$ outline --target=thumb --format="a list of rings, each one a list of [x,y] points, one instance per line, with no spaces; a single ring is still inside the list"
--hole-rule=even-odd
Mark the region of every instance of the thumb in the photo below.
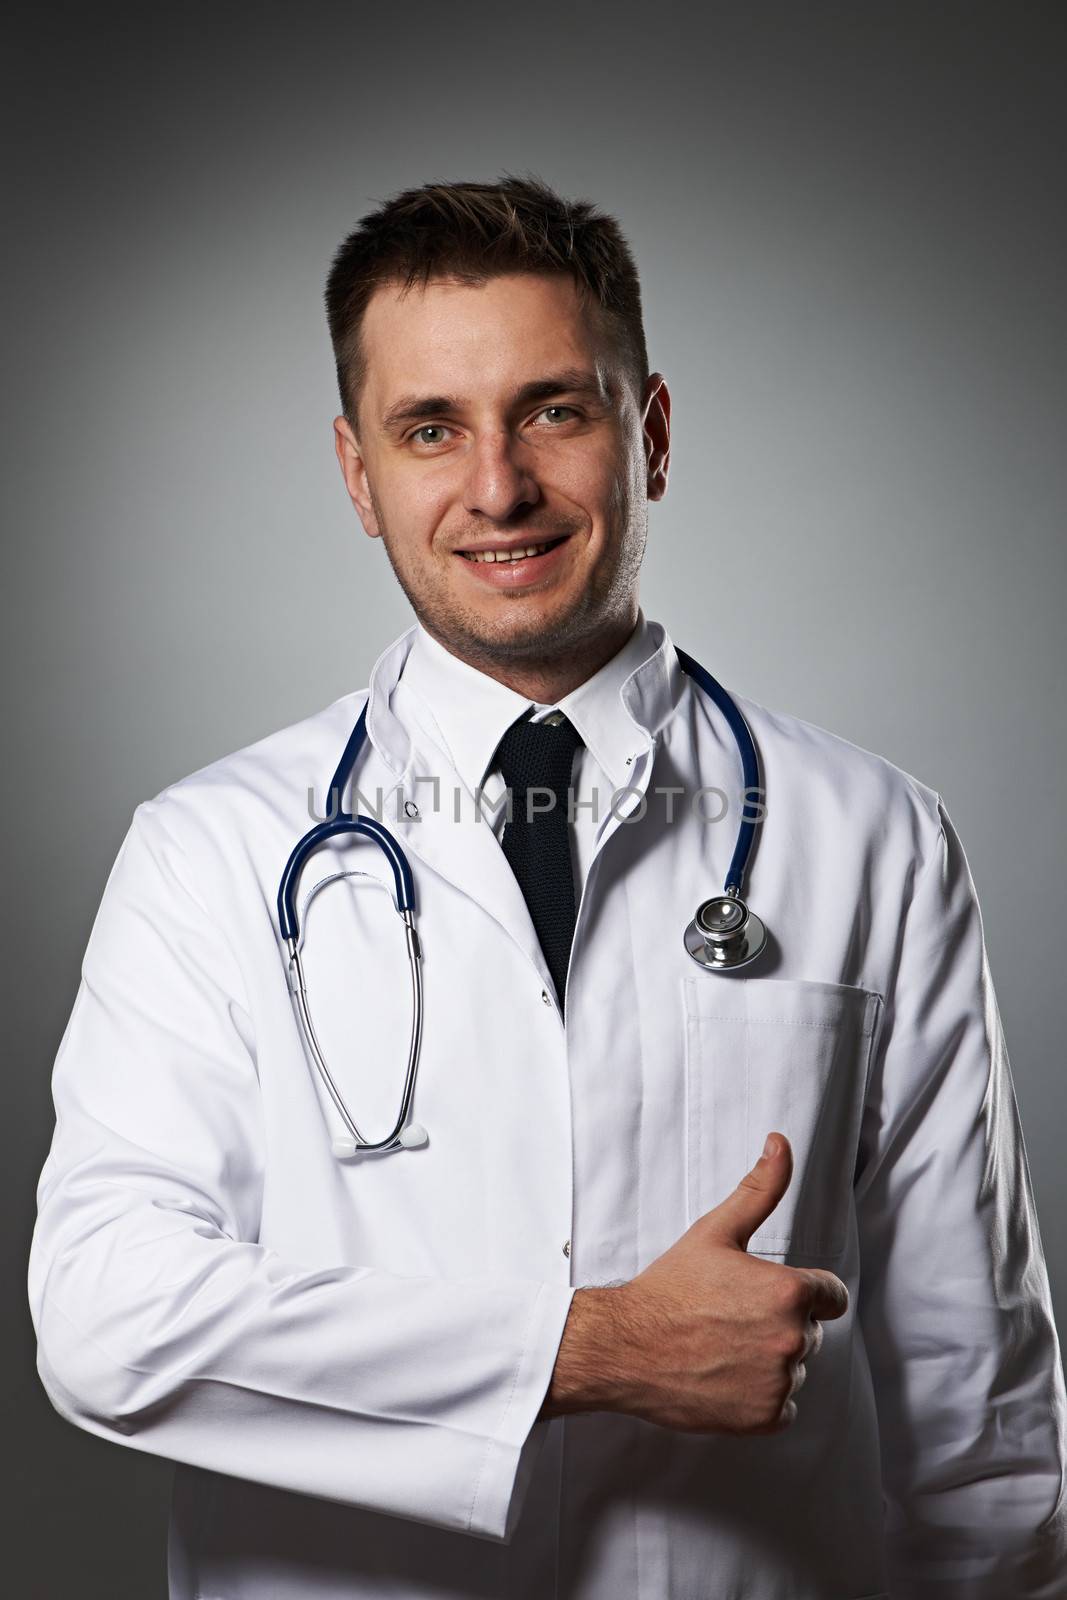
[[[793,1166],[791,1147],[787,1138],[782,1133],[772,1133],[767,1136],[763,1154],[727,1198],[707,1215],[714,1218],[719,1237],[743,1250],[747,1248],[751,1235],[768,1217],[780,1201],[791,1181]]]

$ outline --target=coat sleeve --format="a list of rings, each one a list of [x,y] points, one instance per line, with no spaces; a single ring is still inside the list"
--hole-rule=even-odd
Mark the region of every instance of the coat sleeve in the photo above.
[[[864,1114],[856,1187],[861,1269],[857,1308],[874,1384],[881,1444],[887,1558],[893,1600],[1062,1600],[1067,1596],[1067,1400],[1046,1267],[1012,1076],[986,955],[980,910],[963,848],[938,795],[940,828],[931,851],[918,867],[900,929],[896,967]]]
[[[105,1439],[225,1474],[508,1543],[546,1430],[533,1426],[550,1380],[574,1288],[524,1277],[445,1278],[396,1275],[359,1265],[310,1266],[257,1243],[264,1156],[254,1031],[227,939],[188,881],[186,858],[162,820],[166,801],[138,807],[107,884],[85,954],[81,982],[53,1071],[56,1130],[41,1177],[29,1265],[29,1296],[43,1386],[60,1416]]]

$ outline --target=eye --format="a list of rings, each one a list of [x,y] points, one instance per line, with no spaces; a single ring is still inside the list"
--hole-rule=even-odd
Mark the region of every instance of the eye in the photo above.
[[[438,424],[425,424],[413,431],[409,438],[416,439],[422,434],[428,431],[442,431],[444,425]],[[437,441],[429,441],[431,444]]]
[[[561,412],[559,411],[569,412],[573,415],[578,415],[576,408],[561,404],[554,404],[544,408],[538,415],[544,415],[547,411],[552,411]]]

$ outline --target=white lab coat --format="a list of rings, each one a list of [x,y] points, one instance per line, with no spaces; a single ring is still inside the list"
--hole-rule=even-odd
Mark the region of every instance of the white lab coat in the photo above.
[[[376,661],[359,785],[411,856],[423,944],[426,1024],[415,1111],[431,1138],[421,1150],[338,1163],[329,1142],[341,1128],[298,1034],[274,908],[280,869],[323,793],[367,690],[205,769],[137,808],[96,919],[53,1080],[58,1125],[41,1181],[29,1276],[41,1378],[57,1411],[93,1434],[176,1461],[169,1558],[173,1600],[355,1600],[359,1597],[520,1600],[1060,1600],[1067,1595],[1067,1404],[1033,1193],[972,880],[939,795],[874,754],[735,693],[761,756],[768,802],[746,888],[773,941],[761,965],[727,977],[698,970],[681,943],[697,902],[720,889],[736,836],[740,758],[724,718],[681,671],[666,632],[654,623],[658,648],[622,691],[634,724],[632,791],[606,821],[581,899],[563,1025],[521,892],[489,827],[430,804],[442,754],[405,730],[388,705],[415,630],[405,631]],[[850,1288],[848,1315],[826,1324],[790,1429],[776,1436],[687,1435],[603,1411],[537,1422],[575,1285],[629,1279],[735,1188],[772,1128],[791,1138],[795,1176],[749,1250],[775,1261],[831,1268]],[[406,1059],[409,996],[402,926],[381,889],[352,878],[317,897],[309,912],[308,975],[319,1032],[359,1123],[375,1138],[393,1125]],[[389,872],[373,846],[352,839],[332,848],[332,867]],[[732,797],[725,823],[702,822],[692,798],[705,785]],[[662,788],[685,786],[668,825]]]

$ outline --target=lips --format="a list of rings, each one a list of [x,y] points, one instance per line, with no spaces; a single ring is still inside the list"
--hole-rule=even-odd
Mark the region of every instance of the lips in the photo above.
[[[565,550],[572,536],[566,535],[543,543],[513,547],[511,551],[505,552],[505,559],[474,559],[491,552],[453,552],[463,565],[465,571],[474,582],[491,589],[502,590],[522,589],[541,582],[550,577],[560,565],[566,561]],[[530,549],[541,551],[533,555],[524,553]]]

